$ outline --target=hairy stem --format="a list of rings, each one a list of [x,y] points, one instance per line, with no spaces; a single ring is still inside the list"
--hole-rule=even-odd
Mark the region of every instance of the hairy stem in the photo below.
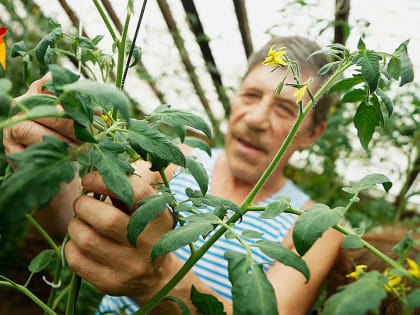
[[[115,32],[108,18],[103,9],[99,3],[98,0],[93,0],[93,2],[96,7],[110,34],[113,40],[116,41],[117,39],[116,33]]]
[[[161,290],[138,311],[134,313],[135,315],[146,314],[151,310],[176,286],[195,264],[207,251],[227,230],[226,226],[222,226],[191,256],[174,276]],[[249,207],[253,200],[280,160],[297,131],[304,118],[309,113],[315,102],[311,100],[307,105],[304,110],[295,122],[288,136],[272,161],[240,207],[243,216],[247,212]],[[344,63],[339,68],[317,92],[314,96],[316,102],[345,70],[351,66],[351,63]],[[235,212],[225,223],[227,225],[234,223],[240,219],[241,215]]]

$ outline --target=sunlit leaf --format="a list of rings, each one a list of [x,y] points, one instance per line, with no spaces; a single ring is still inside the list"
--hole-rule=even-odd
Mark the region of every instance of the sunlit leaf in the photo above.
[[[368,189],[374,187],[375,185],[382,184],[385,190],[387,191],[391,188],[392,184],[387,176],[380,174],[369,174],[364,177],[360,180],[355,182],[354,181],[350,181],[350,187],[344,187],[342,190],[355,195],[359,193],[360,191]]]

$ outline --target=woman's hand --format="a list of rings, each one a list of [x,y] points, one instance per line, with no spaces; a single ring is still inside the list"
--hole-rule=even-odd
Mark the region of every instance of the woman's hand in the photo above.
[[[140,302],[149,298],[161,287],[164,275],[162,266],[167,256],[163,255],[152,262],[150,256],[153,245],[159,240],[162,235],[172,229],[173,223],[172,213],[166,210],[149,223],[137,240],[137,248],[133,248],[127,240],[127,225],[129,221],[129,216],[121,210],[110,204],[88,196],[81,196],[74,201],[74,211],[78,217],[73,218],[69,224],[68,231],[71,239],[65,247],[65,254],[67,262],[72,270],[91,283],[100,291],[107,294],[120,296],[121,295],[129,296]],[[103,195],[107,195],[116,198],[106,187],[98,172],[93,172],[86,175],[82,180],[82,186],[88,191]],[[130,176],[129,179],[134,191],[135,202],[157,192],[144,180],[137,176]]]

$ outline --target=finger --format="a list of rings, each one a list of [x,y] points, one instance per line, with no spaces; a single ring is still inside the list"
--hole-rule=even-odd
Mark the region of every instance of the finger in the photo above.
[[[43,89],[44,84],[51,80],[52,80],[52,74],[51,72],[47,72],[43,77],[33,82],[30,86],[27,93],[36,94],[34,93],[39,93],[52,94],[53,96],[53,93],[52,93],[46,89]]]
[[[22,145],[28,146],[42,141],[44,135],[54,136],[66,142],[71,143],[78,145],[73,140],[69,138],[62,135],[55,131],[45,127],[42,125],[33,121],[24,121],[17,124],[10,128],[10,137],[13,142],[18,143]]]
[[[121,263],[125,261],[124,256],[131,256],[130,254],[135,252],[135,248],[128,246],[124,246],[124,245],[98,233],[96,230],[79,218],[73,218],[70,222],[68,228],[68,232],[71,239],[81,250],[98,261],[108,266],[114,267],[117,269],[122,268]]]
[[[98,172],[92,172],[85,175],[82,179],[82,186],[87,190],[96,193],[113,197],[119,199],[116,195],[107,188],[101,176]],[[156,193],[156,191],[146,182],[141,178],[137,176],[128,176],[128,179],[133,189],[134,193],[134,201],[140,200],[148,196]]]
[[[114,273],[110,268],[91,258],[84,254],[80,248],[71,240],[69,240],[66,245],[64,249],[65,257],[68,264],[71,270],[76,273],[81,277],[92,284],[100,291],[104,293],[112,294],[112,292],[116,292],[115,288],[112,287],[110,283],[110,279]]]
[[[53,117],[49,118],[44,118],[36,119],[35,121],[48,128],[55,131],[60,134],[65,136],[70,139],[71,139],[75,142],[78,142],[75,135],[74,130],[74,122],[72,119],[62,118],[56,118]]]
[[[114,240],[129,246],[126,234],[127,227],[130,217],[113,206],[88,196],[81,196],[74,201],[74,212],[85,222]]]

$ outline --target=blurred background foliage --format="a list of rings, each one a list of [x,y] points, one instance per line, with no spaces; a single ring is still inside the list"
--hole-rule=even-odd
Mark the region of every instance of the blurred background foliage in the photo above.
[[[396,86],[382,87],[393,100],[395,110],[391,118],[385,117],[384,128],[377,128],[370,146],[372,150],[367,152],[362,149],[357,139],[352,117],[356,104],[340,102],[340,97],[331,109],[327,131],[312,147],[300,153],[286,170],[286,175],[293,180],[316,201],[327,204],[331,207],[342,206],[346,204],[350,196],[340,188],[346,185],[341,169],[354,166],[353,161],[357,160],[360,165],[370,165],[375,162],[386,166],[402,183],[400,190],[391,197],[378,189],[362,195],[360,202],[356,203],[346,215],[348,225],[363,228],[367,231],[394,224],[402,224],[408,228],[420,225],[419,205],[413,201],[414,197],[420,194],[418,175],[420,168],[420,100],[419,87],[415,82],[403,88]],[[29,76],[25,80],[21,58],[10,58],[10,49],[13,43],[23,40],[28,48],[33,48],[49,32],[48,20],[36,3],[30,0],[21,0],[24,11],[24,18],[16,12],[16,0],[0,0],[0,12],[8,12],[7,17],[0,14],[0,25],[9,27],[5,38],[7,53],[7,72],[0,68],[0,77],[10,79],[13,83],[12,95],[18,96],[24,93],[32,81],[38,79],[42,74],[35,62],[28,70]],[[21,222],[0,231],[0,274],[15,276],[24,273],[29,262],[34,255],[48,245],[41,242],[34,242],[32,233],[28,233],[28,228],[25,222]],[[353,26],[347,23],[350,1],[337,1],[335,18],[328,20],[315,18],[308,35],[320,35],[330,28],[334,29],[334,37],[330,41],[345,43],[350,33],[355,29],[362,34],[369,26],[369,21],[357,20]],[[101,296],[90,284],[84,283],[81,293],[82,303],[78,304],[78,314],[93,313]],[[309,17],[311,4],[304,1],[289,1],[279,13],[288,14],[294,10],[307,10]],[[13,171],[7,162],[2,141],[0,141],[0,186],[4,177]],[[10,303],[15,303],[8,290],[0,289],[2,304],[0,313],[6,314]],[[153,83],[153,79],[141,64],[135,69],[139,77]],[[133,113],[139,118],[142,114],[142,107],[133,99]],[[53,57],[55,63],[72,62],[66,57]],[[278,35],[275,25],[265,31],[272,36]],[[47,287],[41,279],[35,279],[35,285]],[[69,272],[64,272],[62,277],[69,277]],[[0,119],[7,114],[0,112]],[[163,100],[165,95],[160,95],[159,99]],[[65,42],[61,48],[67,49]],[[207,38],[204,33],[200,38]],[[28,314],[26,309],[21,314]],[[59,307],[63,309],[62,302]]]

